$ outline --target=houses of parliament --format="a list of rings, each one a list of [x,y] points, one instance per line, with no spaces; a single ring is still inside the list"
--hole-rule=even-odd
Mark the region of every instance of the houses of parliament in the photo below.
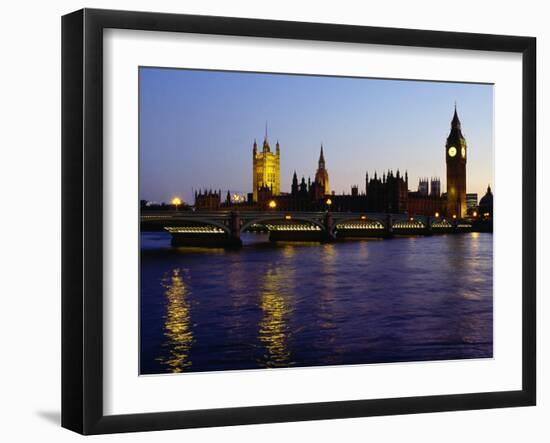
[[[450,217],[463,218],[472,213],[478,205],[477,194],[466,194],[466,168],[468,147],[461,130],[461,123],[455,106],[450,131],[445,143],[445,149],[447,192],[441,193],[441,180],[436,177],[419,179],[417,191],[409,191],[408,172],[388,170],[379,175],[376,171],[371,175],[367,172],[365,176],[365,185],[361,192],[356,184],[352,186],[349,194],[343,193],[338,195],[330,188],[329,173],[326,165],[324,148],[321,143],[317,167],[313,181],[302,176],[300,181],[295,170],[293,175],[290,193],[281,192],[280,171],[281,146],[277,140],[274,152],[269,143],[267,130],[260,150],[255,140],[252,149],[252,190],[245,202],[232,201],[229,191],[224,202],[220,192],[202,192],[195,195],[195,206],[199,208],[216,209],[217,207],[246,206],[262,209],[276,208],[282,211],[317,211],[330,209],[334,211],[360,211],[398,213],[407,213],[413,215],[432,215],[437,214]]]

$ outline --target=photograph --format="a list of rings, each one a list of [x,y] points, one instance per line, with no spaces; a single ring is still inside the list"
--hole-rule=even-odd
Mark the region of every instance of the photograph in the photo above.
[[[139,366],[141,375],[345,365],[383,364],[468,359],[493,358],[493,84],[273,73],[203,70],[139,66],[139,175],[140,221]]]

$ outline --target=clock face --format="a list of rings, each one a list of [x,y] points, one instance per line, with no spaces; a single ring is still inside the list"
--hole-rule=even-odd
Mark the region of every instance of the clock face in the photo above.
[[[466,154],[466,150],[465,147],[462,147],[461,152],[462,158],[465,158]]]
[[[455,157],[457,153],[457,149],[453,146],[452,146],[448,149],[448,153],[450,157]]]

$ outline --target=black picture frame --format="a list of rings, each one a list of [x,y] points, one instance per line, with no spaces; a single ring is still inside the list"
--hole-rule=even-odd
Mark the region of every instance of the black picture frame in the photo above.
[[[62,426],[83,434],[94,434],[293,421],[524,406],[535,405],[536,399],[536,38],[524,37],[400,29],[191,15],[83,9],[64,16],[62,20]],[[109,28],[325,41],[508,52],[522,54],[523,75],[522,120],[522,198],[522,390],[476,393],[262,406],[121,415],[103,415],[103,307],[102,290],[103,244],[103,143],[103,30]]]

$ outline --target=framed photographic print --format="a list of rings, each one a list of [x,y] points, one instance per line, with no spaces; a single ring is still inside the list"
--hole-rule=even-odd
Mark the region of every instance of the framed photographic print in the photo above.
[[[535,38],[232,18],[84,9],[62,17],[63,187],[62,426],[84,434],[92,434],[535,405],[536,398],[535,285],[536,230],[535,79]]]

